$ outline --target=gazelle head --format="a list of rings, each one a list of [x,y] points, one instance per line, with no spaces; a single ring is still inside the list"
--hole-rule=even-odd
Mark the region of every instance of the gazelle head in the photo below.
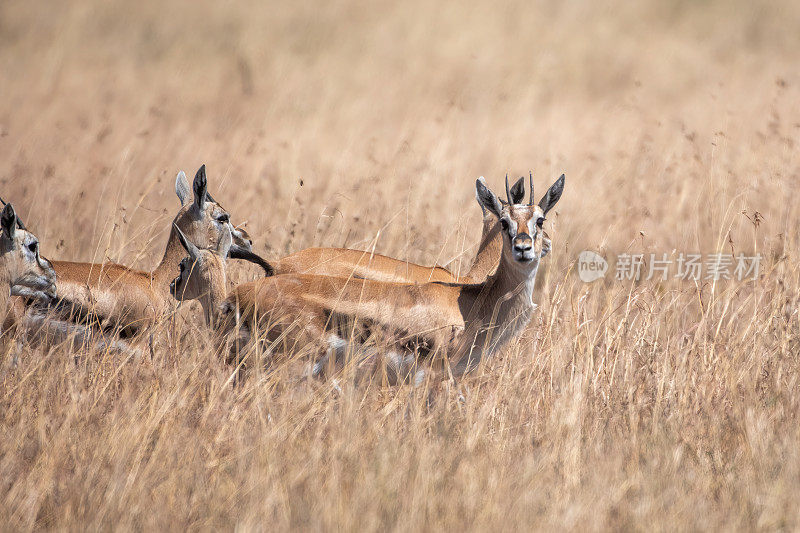
[[[200,249],[175,225],[174,229],[177,233],[181,244],[188,254],[179,264],[179,274],[170,285],[170,292],[174,298],[180,301],[199,299],[210,296],[213,291],[224,294],[226,281],[225,268],[225,260],[229,254],[233,240],[231,231],[225,231],[214,247]]]
[[[539,260],[542,256],[545,238],[543,227],[546,215],[559,200],[564,188],[565,176],[562,174],[539,201],[538,205],[534,203],[532,174],[530,178],[530,200],[526,203],[508,187],[508,181],[506,177],[507,202],[501,200],[487,187],[483,176],[476,181],[476,196],[482,207],[499,218],[504,241],[503,254],[504,260],[518,267],[534,269],[538,266]]]
[[[231,258],[244,259],[262,266],[269,276],[272,272],[272,267],[264,260],[252,251],[252,240],[244,229],[234,227],[230,219],[230,215],[211,195],[208,191],[205,164],[196,173],[191,189],[184,171],[178,173],[175,185],[175,191],[182,204],[182,208],[174,221],[175,227],[179,228],[190,241],[203,248],[215,247],[227,231],[233,240],[228,253]]]
[[[56,273],[48,260],[40,256],[39,241],[32,233],[28,232],[11,204],[5,204],[0,217],[0,224],[2,231],[0,238],[0,274],[10,285],[10,294],[40,300],[48,301],[56,297]]]

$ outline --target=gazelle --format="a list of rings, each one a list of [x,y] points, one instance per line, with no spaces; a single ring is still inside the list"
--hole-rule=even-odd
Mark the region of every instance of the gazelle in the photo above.
[[[26,229],[11,204],[5,204],[0,217],[0,225],[3,229],[0,238],[0,307],[4,313],[8,310],[11,296],[18,296],[28,299],[47,302],[56,297],[56,275],[50,262],[46,259],[40,256],[39,243],[38,239]]]
[[[406,284],[303,274],[285,274],[238,285],[218,308],[217,329],[228,338],[238,327],[239,339],[258,339],[261,331],[269,342],[288,339],[291,344],[317,343],[322,356],[315,367],[315,373],[320,372],[331,354],[339,357],[354,331],[378,331],[392,346],[385,358],[387,369],[398,379],[413,373],[419,357],[440,358],[453,376],[461,376],[522,331],[535,307],[532,297],[544,241],[543,225],[545,217],[561,197],[565,181],[563,174],[539,201],[538,205],[533,203],[533,191],[527,204],[501,202],[481,178],[475,182],[479,204],[500,219],[503,242],[502,256],[496,272],[479,284],[433,282],[422,284]],[[195,283],[215,278],[208,271],[224,270],[224,262],[211,260],[211,253],[205,252],[202,260],[194,263]],[[193,273],[186,263],[174,285],[176,295],[189,286]],[[211,287],[207,284],[204,290],[196,286],[190,291],[195,297],[205,291],[214,292],[208,303],[220,300],[223,293],[220,284]],[[417,382],[424,376],[424,371],[415,372]],[[197,258],[201,257],[201,251],[189,252]],[[358,323],[365,328],[350,328]]]
[[[5,206],[0,215],[0,338],[3,346],[17,333],[21,318],[24,317],[26,302],[47,303],[56,296],[56,275],[49,261],[40,256],[39,240],[27,230],[11,204],[6,204],[0,199]],[[17,360],[20,346],[16,344],[16,349],[13,353],[12,359],[14,366]]]
[[[175,228],[179,228],[202,246],[216,245],[223,235],[230,235],[234,243],[229,248],[230,257],[243,258],[261,265],[267,264],[251,251],[251,242],[246,233],[232,226],[229,213],[208,195],[205,164],[197,172],[191,190],[184,173],[180,172],[176,179],[175,190],[182,206],[174,220],[164,255],[159,265],[151,272],[138,271],[118,264],[108,263],[100,264],[53,261],[57,281],[58,301],[55,308],[57,317],[61,320],[87,322],[105,329],[116,329],[125,336],[137,333],[157,320],[171,309],[169,288],[175,267],[185,255],[179,241]]]
[[[232,237],[230,232],[223,234],[217,245],[212,248],[200,249],[186,237],[176,225],[175,230],[183,247],[188,255],[179,264],[179,276],[170,283],[170,292],[174,298],[180,301],[199,300],[204,311],[206,324],[213,327],[217,312],[227,293],[226,258],[232,245]]]
[[[483,212],[482,233],[477,253],[470,270],[465,274],[457,275],[442,266],[425,266],[396,259],[387,256],[364,251],[342,248],[310,248],[302,250],[281,259],[272,266],[277,274],[295,273],[333,276],[346,278],[351,277],[355,278],[404,283],[449,282],[474,283],[482,281],[497,268],[502,250],[502,239],[498,220],[494,214],[481,206]],[[510,189],[506,175],[506,193],[512,204],[521,202],[524,197],[524,178],[520,178]],[[544,255],[549,251],[549,238],[545,237]]]

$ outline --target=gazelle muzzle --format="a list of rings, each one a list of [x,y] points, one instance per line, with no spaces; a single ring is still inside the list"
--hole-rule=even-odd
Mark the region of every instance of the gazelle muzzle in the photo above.
[[[57,298],[56,283],[56,274],[50,262],[42,257],[37,258],[41,272],[27,272],[22,275],[11,283],[11,295],[18,296],[47,303]]]
[[[514,237],[512,244],[512,249],[515,260],[525,262],[532,261],[535,257],[532,237],[526,233],[521,233]]]

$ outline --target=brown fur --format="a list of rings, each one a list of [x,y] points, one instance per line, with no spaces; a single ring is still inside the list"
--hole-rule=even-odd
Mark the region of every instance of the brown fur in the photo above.
[[[274,265],[277,274],[295,273],[366,279],[389,282],[407,283],[448,282],[471,282],[484,279],[497,266],[502,240],[499,235],[496,218],[487,214],[483,222],[483,234],[480,246],[471,270],[460,277],[442,266],[425,266],[369,252],[343,248],[308,248],[281,259]]]

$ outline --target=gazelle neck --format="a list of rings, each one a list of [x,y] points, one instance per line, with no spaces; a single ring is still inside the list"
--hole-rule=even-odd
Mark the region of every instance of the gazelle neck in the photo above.
[[[452,370],[455,375],[460,375],[474,368],[483,358],[490,357],[524,328],[530,320],[532,312],[536,307],[532,299],[538,267],[538,259],[534,265],[522,265],[506,258],[503,253],[497,271],[480,284],[468,286],[479,292],[474,296],[473,311],[467,318],[467,331],[460,349],[460,354]]]
[[[528,265],[523,265],[515,261],[509,259],[501,252],[500,261],[496,272],[492,277],[495,281],[496,286],[501,292],[518,294],[531,296],[535,285],[535,280],[540,260],[540,258]]]
[[[530,313],[535,307],[532,297],[535,286],[535,280],[538,269],[538,259],[534,265],[523,265],[508,259],[503,253],[496,272],[487,279],[484,289],[486,296],[486,301],[482,308],[484,312],[483,321],[485,325],[495,326],[504,342],[508,339],[505,333],[515,333],[520,327],[524,327],[530,319]]]
[[[483,225],[482,238],[474,261],[470,269],[465,276],[474,281],[484,281],[496,268],[503,249],[503,240],[500,234],[500,225],[498,219],[493,215],[487,212],[483,218]]]
[[[172,228],[169,236],[164,255],[161,261],[151,273],[151,278],[155,289],[167,299],[170,299],[169,287],[176,274],[178,265],[186,254],[180,243],[174,228]]]
[[[11,273],[6,262],[7,257],[4,252],[6,251],[2,249],[0,257],[0,313],[2,313],[4,317],[9,305],[11,298],[11,287],[13,275]]]
[[[221,268],[216,268],[209,272],[210,276],[210,280],[207,290],[199,299],[203,309],[206,325],[212,328],[215,328],[216,318],[216,313],[226,296],[227,288],[225,266],[223,260]]]
[[[8,311],[11,298],[11,286],[6,280],[0,279],[0,327],[2,327],[2,322],[5,318],[6,312]]]

